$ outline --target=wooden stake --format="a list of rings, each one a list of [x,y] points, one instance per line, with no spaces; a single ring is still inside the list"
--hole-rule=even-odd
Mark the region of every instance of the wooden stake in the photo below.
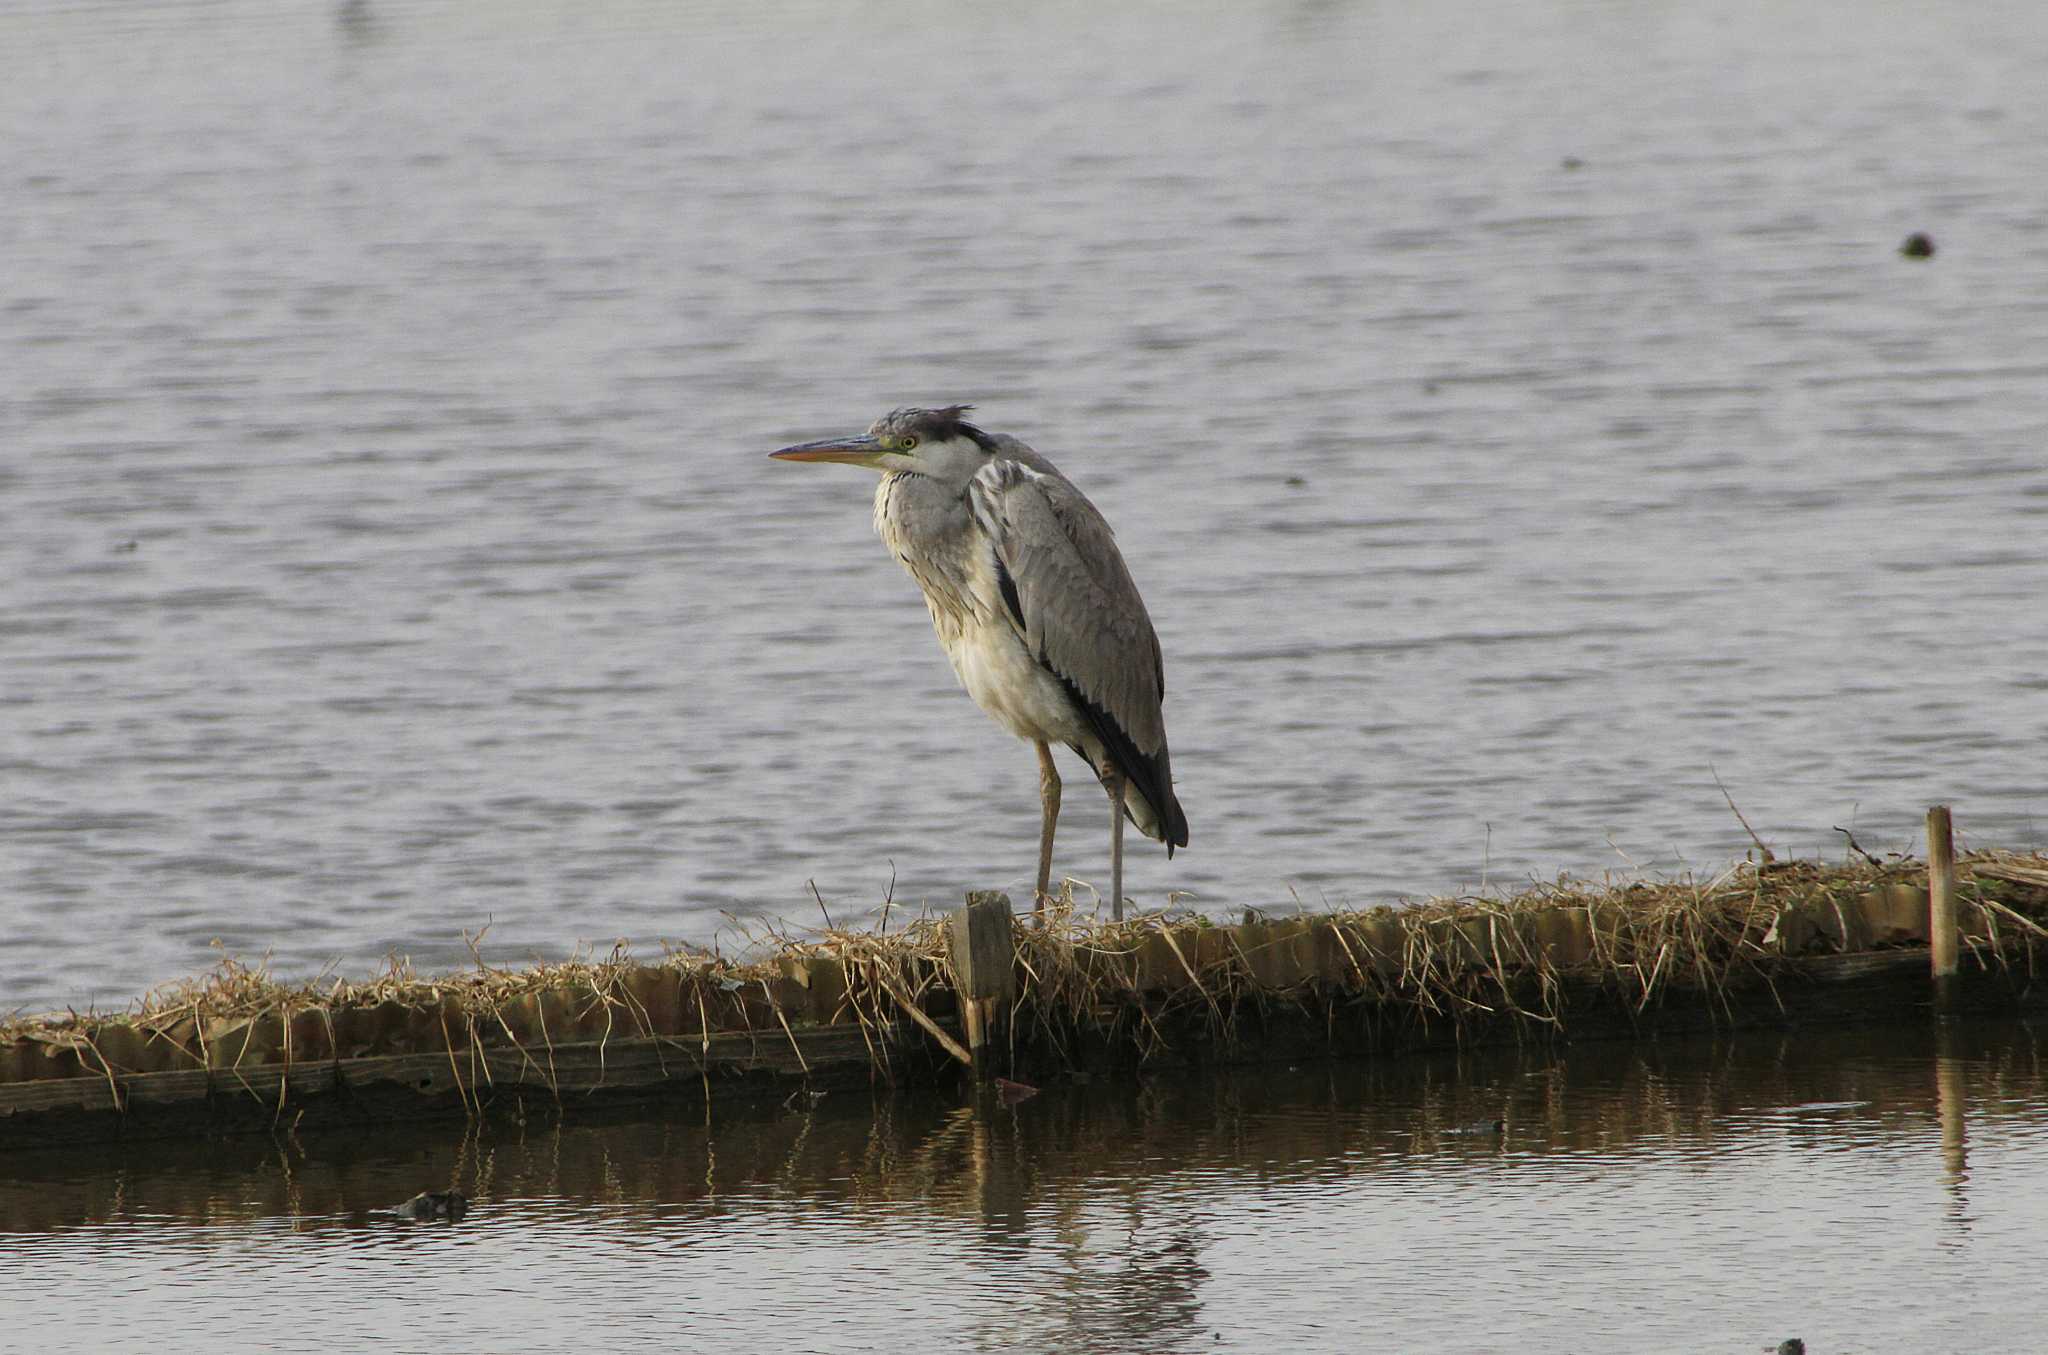
[[[1948,806],[1935,806],[1928,809],[1926,824],[1927,855],[1929,871],[1930,951],[1937,1012],[1952,1012],[1958,1004],[1960,939],[1955,893],[1955,870],[1951,814]]]
[[[992,1071],[989,1049],[993,1032],[998,1029],[1015,992],[1015,948],[1012,905],[1007,895],[992,891],[971,891],[966,904],[950,921],[949,956],[958,987],[957,996],[973,1068],[979,1077],[988,1077]]]

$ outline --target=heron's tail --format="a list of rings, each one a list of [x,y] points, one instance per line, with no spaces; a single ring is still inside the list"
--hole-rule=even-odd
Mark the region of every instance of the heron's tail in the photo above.
[[[1189,840],[1189,828],[1185,815],[1169,780],[1165,787],[1164,804],[1155,810],[1157,829],[1147,834],[1165,843],[1169,860],[1177,847],[1185,847]]]
[[[1188,845],[1188,824],[1173,789],[1169,751],[1162,733],[1156,753],[1143,753],[1121,724],[1105,708],[1086,697],[1071,680],[1058,678],[1095,737],[1068,745],[1095,769],[1106,786],[1112,772],[1123,774],[1127,818],[1146,836],[1165,843],[1169,850]]]
[[[1189,840],[1189,827],[1183,810],[1173,789],[1168,756],[1163,748],[1157,757],[1142,759],[1136,766],[1143,776],[1133,775],[1131,769],[1121,769],[1125,777],[1124,801],[1126,816],[1142,834],[1166,845],[1170,859],[1176,847],[1185,847]]]

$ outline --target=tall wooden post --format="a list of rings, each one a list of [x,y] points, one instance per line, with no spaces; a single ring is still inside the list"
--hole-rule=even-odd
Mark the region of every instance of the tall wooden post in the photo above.
[[[1930,938],[1931,965],[1937,1012],[1953,1012],[1958,1005],[1960,976],[1959,971],[1960,938],[1955,893],[1955,871],[1951,813],[1947,806],[1934,806],[1927,811],[1926,837],[1929,874]]]
[[[961,1017],[976,1076],[986,1078],[993,1072],[990,1046],[993,1033],[1000,1028],[1015,993],[1015,950],[1012,903],[1006,894],[992,891],[970,891],[965,906],[951,917],[949,936],[949,956],[956,981]]]

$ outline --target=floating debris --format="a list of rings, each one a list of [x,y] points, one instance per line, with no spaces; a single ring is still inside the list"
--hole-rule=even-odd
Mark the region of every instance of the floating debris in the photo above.
[[[423,1222],[436,1221],[459,1222],[467,1214],[469,1202],[466,1196],[455,1191],[420,1192],[397,1211],[414,1220]]]

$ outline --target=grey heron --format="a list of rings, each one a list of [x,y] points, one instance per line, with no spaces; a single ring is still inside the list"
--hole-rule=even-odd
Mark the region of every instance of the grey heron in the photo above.
[[[783,460],[853,464],[881,472],[873,509],[876,531],[923,592],[938,637],[963,687],[999,725],[1035,746],[1039,764],[1042,820],[1035,903],[1041,910],[1049,894],[1052,848],[1062,793],[1050,746],[1066,744],[1088,763],[1111,798],[1112,916],[1123,917],[1122,858],[1124,820],[1173,851],[1189,842],[1187,821],[1175,794],[1163,715],[1163,660],[1150,618],[1103,515],[1051,462],[1015,437],[989,434],[966,419],[970,405],[899,409],[877,420],[866,433],[783,448],[770,455]]]

